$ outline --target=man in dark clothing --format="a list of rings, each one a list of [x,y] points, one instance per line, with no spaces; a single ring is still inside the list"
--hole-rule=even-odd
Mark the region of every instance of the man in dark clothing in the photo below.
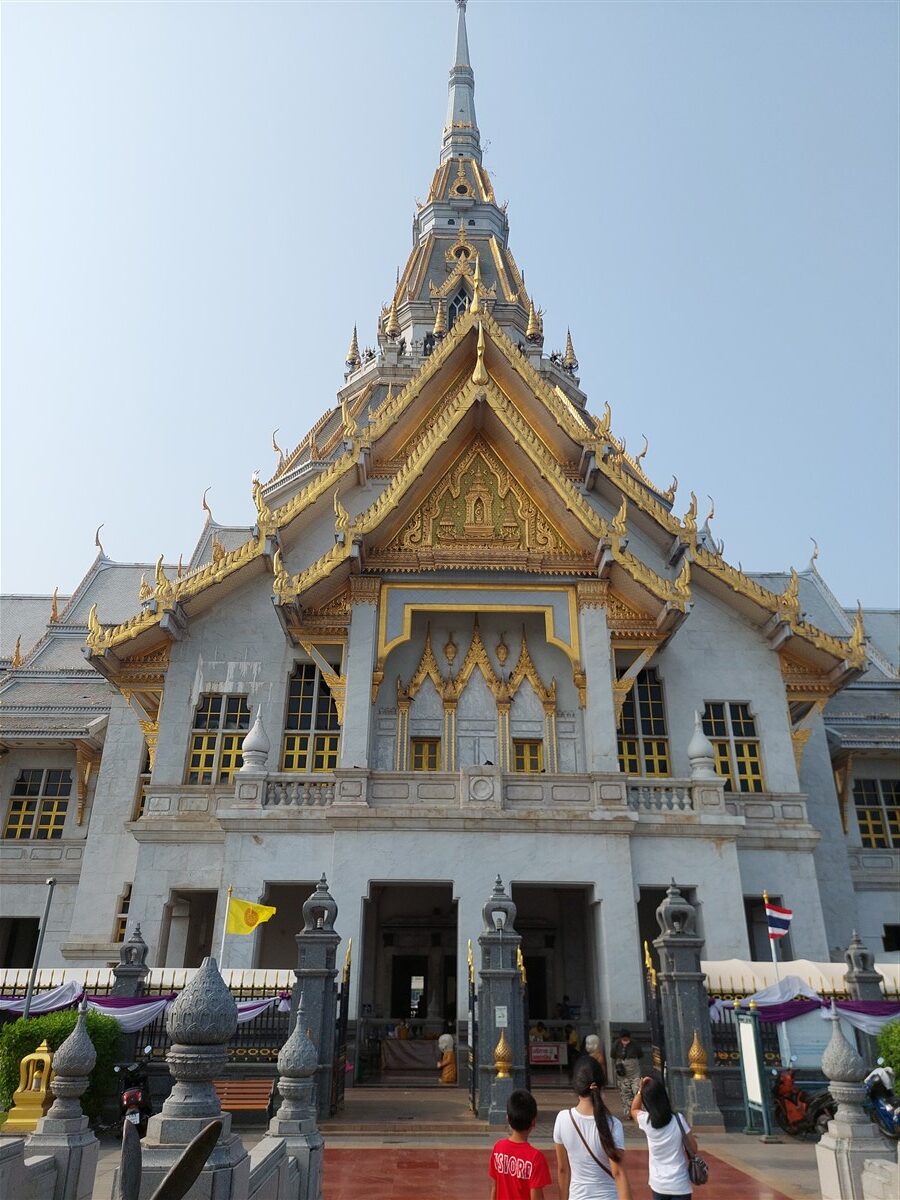
[[[622,1102],[625,1120],[629,1120],[632,1100],[639,1093],[641,1081],[641,1071],[640,1064],[643,1054],[641,1047],[632,1037],[628,1030],[622,1029],[612,1049],[612,1058],[616,1075],[616,1080]]]

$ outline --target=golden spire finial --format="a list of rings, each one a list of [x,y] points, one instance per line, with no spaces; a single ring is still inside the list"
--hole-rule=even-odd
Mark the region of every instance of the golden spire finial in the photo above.
[[[692,1043],[688,1052],[688,1064],[694,1080],[706,1080],[708,1076],[708,1055],[700,1040],[699,1030],[695,1029]]]
[[[505,1079],[510,1077],[510,1069],[513,1063],[513,1053],[506,1036],[506,1027],[500,1029],[500,1035],[494,1050],[494,1063],[497,1079]]]
[[[12,668],[17,668],[21,666],[23,661],[21,653],[21,635],[19,635],[16,640],[16,641],[11,661]]]
[[[361,362],[361,358],[359,349],[356,324],[354,324],[352,335],[345,361],[346,365],[351,371],[358,367]]]
[[[627,498],[623,492],[620,506],[616,515],[613,519],[609,526],[609,531],[611,535],[621,538],[625,536],[627,532]]]
[[[542,326],[535,308],[533,300],[529,299],[529,305],[528,322],[526,332],[526,340],[533,343],[540,343],[542,340]]]
[[[206,514],[206,523],[214,523],[214,518],[206,498],[209,490],[211,490],[211,485],[204,490],[202,498],[202,509]]]
[[[857,655],[864,655],[865,651],[865,633],[863,613],[861,604],[858,600],[854,626],[848,644],[852,652]]]
[[[275,436],[281,427],[277,427],[272,434],[272,449],[278,456],[278,465],[277,469],[281,469],[284,464],[285,458],[284,452],[277,442]]]
[[[644,441],[644,445],[642,449],[634,459],[634,464],[639,470],[641,462],[647,455],[649,447],[649,441],[646,434],[643,435]]]
[[[437,302],[437,306],[432,333],[435,338],[439,339],[445,336],[447,331],[443,298],[439,297]]]
[[[573,372],[578,369],[578,361],[575,354],[570,330],[567,327],[567,334],[565,351],[563,359],[563,366],[568,370]]]
[[[384,333],[386,337],[392,340],[398,337],[401,331],[397,310],[396,295],[392,299],[387,317],[384,326]]]
[[[480,269],[480,255],[476,253],[473,277],[473,293],[471,302],[469,308],[472,313],[479,313],[481,310],[481,287],[482,283]]]
[[[477,358],[475,367],[471,378],[473,383],[480,386],[486,385],[489,381],[489,377],[484,362],[484,339],[483,326],[479,320],[478,330],[477,349]]]
[[[58,587],[55,587],[52,596],[50,618],[49,617],[50,623],[56,623],[59,621],[58,600]]]

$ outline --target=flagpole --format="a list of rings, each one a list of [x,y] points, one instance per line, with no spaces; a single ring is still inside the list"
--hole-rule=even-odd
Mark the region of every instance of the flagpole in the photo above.
[[[229,884],[227,891],[227,899],[221,942],[218,966],[221,973],[224,965],[225,942],[227,930],[231,899],[233,890],[232,885]]]
[[[776,939],[769,936],[770,949],[775,972],[775,979],[776,983],[780,983],[780,979],[779,962],[776,949]],[[791,1064],[791,1054],[789,1038],[786,1022],[781,1022],[783,1036],[787,1059],[786,1067],[790,1068]],[[768,892],[764,890],[763,895],[764,901],[764,905],[769,906],[769,899]],[[769,933],[768,915],[767,917],[767,933]]]

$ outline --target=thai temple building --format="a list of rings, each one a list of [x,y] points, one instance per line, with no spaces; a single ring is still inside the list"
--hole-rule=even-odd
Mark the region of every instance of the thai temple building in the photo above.
[[[353,329],[337,399],[267,479],[253,479],[245,527],[220,526],[208,511],[194,551],[154,563],[112,562],[102,546],[73,594],[3,596],[0,671],[1,966],[30,966],[50,875],[57,880],[41,964],[74,967],[107,966],[139,921],[154,966],[193,966],[220,946],[229,885],[236,896],[278,908],[253,935],[229,939],[227,967],[294,967],[302,905],[324,872],[339,909],[336,930],[354,945],[350,1018],[399,1019],[417,1011],[446,1025],[466,1016],[467,946],[482,930],[482,908],[499,873],[516,904],[533,1019],[567,1007],[594,1029],[644,1020],[643,943],[658,934],[654,914],[672,877],[698,909],[706,959],[769,958],[762,893],[795,910],[785,956],[822,961],[841,956],[855,927],[878,957],[900,948],[900,774],[898,613],[843,607],[815,566],[751,576],[727,561],[697,499],[650,477],[644,454],[627,452],[606,402],[592,404],[581,388],[575,346],[548,353],[539,298],[527,290],[482,154],[463,0],[459,0],[446,126],[425,201],[416,206],[411,250],[367,348]]]

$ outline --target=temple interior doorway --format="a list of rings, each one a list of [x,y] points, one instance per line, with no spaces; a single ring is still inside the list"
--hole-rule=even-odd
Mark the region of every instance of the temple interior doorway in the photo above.
[[[217,902],[217,892],[212,890],[184,890],[171,891],[169,901],[164,907],[160,933],[160,964],[169,967],[199,967],[204,959],[212,953],[212,941]]]
[[[296,936],[303,927],[302,905],[315,890],[316,883],[312,881],[293,881],[289,882],[270,882],[266,884],[261,899],[261,903],[277,907],[276,912],[255,934],[257,941],[254,959],[255,966],[260,969],[294,969],[297,965],[297,951]]]
[[[598,1003],[598,967],[591,932],[593,925],[590,912],[591,888],[586,885],[534,884],[513,882],[511,895],[517,907],[515,926],[522,938],[522,951],[528,986],[529,1022],[533,1033],[539,1021],[550,1041],[566,1041],[566,1026],[573,1025],[581,1039],[594,1029]]]
[[[359,1047],[358,1083],[437,1084],[437,1037],[444,1032],[456,1033],[457,1009],[457,906],[450,883],[372,883],[364,901],[358,1025]]]

